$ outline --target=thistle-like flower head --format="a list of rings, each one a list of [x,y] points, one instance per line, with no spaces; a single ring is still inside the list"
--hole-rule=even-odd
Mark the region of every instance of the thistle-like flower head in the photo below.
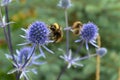
[[[89,23],[83,24],[83,25],[80,32],[80,39],[75,41],[75,42],[79,42],[84,41],[86,45],[86,49],[89,50],[88,43],[89,43],[98,48],[98,46],[94,43],[97,41],[95,41],[98,35],[98,30],[97,26],[93,23],[91,22],[87,22]]]
[[[13,1],[11,0],[2,0],[1,2],[1,6],[5,6],[11,3]]]
[[[23,47],[23,48],[19,50],[21,51],[16,50],[17,55],[15,55],[15,58],[17,63],[16,63],[12,61],[12,62],[15,67],[16,68],[8,72],[8,74],[11,74],[17,71],[21,72],[20,78],[24,77],[23,76],[27,78],[27,80],[28,80],[28,75],[27,77],[26,73],[31,72],[35,73],[36,75],[37,71],[33,68],[31,68],[31,66],[36,65],[41,65],[45,63],[46,62],[39,62],[36,60],[42,56],[40,55],[33,55],[30,60],[26,63],[26,62],[30,56],[31,54],[30,55],[32,48],[30,47]],[[12,56],[7,54],[6,53],[6,57],[9,59],[12,59]],[[23,66],[25,63],[26,65],[23,67]]]
[[[49,36],[50,32],[45,23],[40,21],[36,21],[34,22],[29,26],[27,30],[22,28],[23,32],[24,30],[26,34],[24,35],[26,36],[21,35],[19,35],[27,40],[27,42],[20,44],[19,45],[34,44],[38,45],[39,46],[39,50],[42,56],[45,58],[45,56],[44,52],[43,52],[41,47],[42,47],[48,51],[48,52],[53,53],[54,53],[54,52],[47,48],[45,45],[54,41],[49,40]]]
[[[30,40],[30,42],[42,45],[46,43],[48,41],[49,31],[45,23],[43,22],[37,21],[33,23],[29,26],[27,33],[27,38],[29,42]]]
[[[64,54],[64,56],[60,56],[60,58],[64,59],[66,63],[67,61],[68,65],[67,68],[70,68],[72,66],[76,66],[74,67],[79,66],[84,66],[82,64],[76,63],[81,60],[79,57],[73,58],[72,56],[72,52],[73,51],[69,50],[69,54],[68,55]]]
[[[58,6],[59,6],[65,9],[70,8],[72,6],[71,1],[72,0],[60,0]]]
[[[18,63],[21,64],[23,63],[24,65],[24,62],[28,59],[28,55],[30,55],[31,47],[25,47],[21,49],[19,50],[21,51],[16,50],[18,58]]]
[[[81,35],[82,39],[88,42],[96,39],[98,34],[98,29],[96,25],[90,22],[86,24],[83,24],[83,26],[81,30]]]

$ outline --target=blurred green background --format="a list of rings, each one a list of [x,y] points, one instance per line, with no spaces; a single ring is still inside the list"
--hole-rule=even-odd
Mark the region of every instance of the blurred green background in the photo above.
[[[120,68],[120,17],[120,0],[72,0],[72,2],[73,6],[68,10],[69,26],[71,26],[72,25],[74,21],[80,20],[81,22],[86,23],[89,21],[94,22],[99,27],[99,31],[101,36],[102,44],[102,46],[107,48],[108,50],[108,54],[101,58],[100,76],[100,80],[120,80],[120,79],[118,79],[120,76],[118,73]],[[13,1],[9,6],[9,16],[10,20],[16,22],[16,23],[11,25],[12,36],[12,40],[14,51],[21,48],[22,47],[16,45],[22,43],[26,41],[19,36],[20,35],[24,35],[24,32],[19,28],[27,28],[28,25],[37,20],[42,21],[44,21],[47,25],[51,24],[55,22],[59,23],[62,27],[65,27],[64,10],[58,7],[57,5],[59,1],[60,0],[18,0],[17,2],[14,0]],[[39,66],[35,66],[39,74],[35,75],[33,73],[29,73],[30,77],[31,75],[31,80],[56,80],[57,76],[64,64],[63,60],[58,57],[64,53],[60,51],[59,52],[59,48],[65,50],[65,36],[64,34],[64,39],[59,43],[49,44],[48,47],[56,53],[54,55],[50,54],[45,51],[47,58],[44,60],[48,62],[49,63]],[[85,66],[76,68],[73,67],[67,70],[61,78],[61,80],[95,80],[96,68],[96,57],[82,61],[80,62]],[[3,31],[1,27],[0,32],[0,80],[15,80],[15,79],[14,75],[7,75],[7,72],[12,69],[12,64],[5,58],[5,54],[10,52],[8,51],[7,45],[5,41]],[[74,52],[77,48],[80,45],[73,42],[79,37],[74,36],[71,32],[70,35],[70,47],[73,51]],[[85,51],[84,48],[79,55],[84,55]],[[95,51],[91,45],[90,47],[91,51]],[[4,15],[4,9],[2,6],[2,12]]]

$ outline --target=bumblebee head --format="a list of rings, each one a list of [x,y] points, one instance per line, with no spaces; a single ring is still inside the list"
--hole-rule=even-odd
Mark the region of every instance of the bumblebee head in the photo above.
[[[50,25],[50,30],[55,31],[56,30],[55,25]]]
[[[49,26],[51,27],[49,27],[51,31],[52,30],[54,32],[60,29],[60,26],[56,23],[53,24]]]

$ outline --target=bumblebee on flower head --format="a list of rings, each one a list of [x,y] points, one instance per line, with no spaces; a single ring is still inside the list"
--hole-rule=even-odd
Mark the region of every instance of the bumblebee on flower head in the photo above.
[[[60,42],[61,41],[63,37],[63,33],[62,28],[59,24],[55,23],[51,24],[48,28],[50,29],[50,36],[49,36],[51,40],[52,40],[56,43]]]
[[[75,21],[72,26],[71,28],[71,32],[72,30],[73,34],[78,35],[80,34],[81,29],[83,25],[82,22],[78,21]]]
[[[76,36],[80,35],[80,32],[83,25],[82,22],[78,21],[75,21],[71,27],[64,28],[64,30],[69,30],[73,32],[73,34],[77,35]]]

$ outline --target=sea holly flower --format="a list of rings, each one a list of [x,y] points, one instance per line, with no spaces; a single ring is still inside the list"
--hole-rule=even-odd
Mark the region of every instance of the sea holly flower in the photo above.
[[[37,22],[35,22],[29,26],[28,33],[27,34],[27,38],[30,42],[42,45],[46,43],[48,40],[49,30],[47,28],[45,23],[43,22],[35,21]]]
[[[80,32],[80,39],[79,39],[74,42],[79,42],[83,41],[85,43],[87,51],[89,51],[88,43],[89,43],[96,47],[97,48],[99,47],[94,43],[96,43],[96,39],[98,35],[98,30],[97,26],[93,23],[91,22],[87,22],[89,23],[83,24],[83,25]]]
[[[50,32],[45,23],[40,21],[35,21],[37,22],[34,22],[29,26],[27,30],[23,29],[21,30],[25,31],[26,35],[24,36],[22,35],[20,36],[24,38],[28,41],[26,43],[20,44],[19,45],[31,44],[35,44],[39,46],[39,50],[42,56],[45,58],[44,52],[43,52],[41,47],[42,47],[48,51],[48,52],[53,53],[53,51],[52,51],[45,46],[47,44],[51,42],[54,42],[49,40],[49,36]]]
[[[31,47],[23,47],[20,51],[16,50],[17,56],[19,57],[15,58],[19,60],[17,60],[20,65],[24,65],[22,64],[29,58],[31,54],[30,53],[32,49]],[[29,64],[30,65],[40,65],[42,63],[40,62],[35,61],[41,57],[40,53],[39,55],[35,55],[35,53],[31,58],[31,60]]]
[[[2,0],[1,2],[1,6],[5,6],[11,3],[13,1],[11,0]]]
[[[63,8],[66,9],[71,7],[72,6],[71,1],[72,0],[60,0],[58,6]]]
[[[34,68],[30,68],[34,65],[41,65],[45,63],[46,62],[38,62],[37,59],[38,59],[42,56],[39,54],[40,55],[36,55],[34,54],[29,61],[29,62],[26,63],[27,59],[29,58],[31,54],[30,53],[32,49],[30,48],[32,47],[24,47],[19,51],[20,50],[16,50],[17,55],[15,55],[15,57],[17,64],[12,61],[12,63],[15,67],[15,69],[9,71],[8,74],[11,74],[15,72],[21,72],[20,78],[24,77],[22,76],[26,77],[27,80],[29,80],[28,76],[27,75],[28,72],[33,72],[35,75],[37,72]],[[6,57],[11,60],[12,58],[12,56],[7,54],[6,53]],[[23,66],[25,63],[26,65],[23,67]]]
[[[81,57],[74,57],[72,56],[72,52],[73,51],[69,50],[69,54],[65,54],[62,56],[59,57],[61,58],[66,62],[67,62],[68,65],[67,66],[68,70],[71,66],[76,66],[74,67],[81,66],[82,67],[84,65],[77,62],[88,59],[91,57],[94,57],[98,55],[101,57],[105,55],[107,53],[107,49],[105,48],[100,48],[96,50],[96,54],[88,55]]]
[[[60,56],[60,58],[64,59],[66,63],[67,61],[68,65],[67,67],[68,69],[72,66],[76,66],[74,67],[79,66],[84,66],[82,64],[76,63],[81,60],[80,57],[73,58],[72,56],[72,52],[73,51],[69,50],[69,54],[67,55],[68,54],[64,54],[64,56]]]

